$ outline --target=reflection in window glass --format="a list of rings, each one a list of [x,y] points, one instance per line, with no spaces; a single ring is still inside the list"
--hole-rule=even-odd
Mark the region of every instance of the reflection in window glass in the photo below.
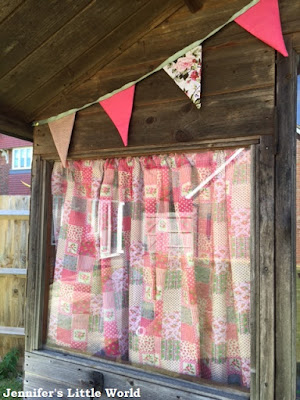
[[[20,156],[19,151],[14,151],[13,153],[14,157],[13,162],[13,168],[16,168],[14,169],[18,168],[20,162],[20,158],[19,158]]]
[[[235,149],[198,153],[70,162],[65,170],[59,162],[54,165],[52,177],[53,212],[53,242],[55,246],[56,258],[53,276],[51,280],[47,345],[53,347],[157,369],[164,371],[248,387],[250,383],[250,161],[250,149]]]
[[[20,162],[20,167],[23,168],[25,167],[25,151],[24,149],[20,149],[20,155],[21,153]]]
[[[27,147],[29,148],[17,148],[13,149],[12,156],[13,160],[12,161],[12,168],[15,169],[29,169],[31,168],[32,158],[32,147]]]

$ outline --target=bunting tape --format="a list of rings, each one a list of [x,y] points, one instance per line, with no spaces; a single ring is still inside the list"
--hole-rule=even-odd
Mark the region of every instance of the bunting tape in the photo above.
[[[212,31],[205,37],[192,43],[179,51],[175,53],[158,66],[158,67],[134,81],[132,81],[115,90],[100,97],[96,100],[81,107],[77,108],[71,109],[67,111],[43,120],[35,121],[32,124],[32,126],[37,126],[46,124],[57,120],[71,114],[87,108],[104,100],[109,98],[117,93],[134,85],[147,78],[153,74],[159,71],[164,67],[177,59],[193,49],[215,34],[223,28],[228,24],[244,13],[249,9],[259,2],[261,0],[251,0],[249,4],[244,7],[233,15],[223,24],[218,27]]]

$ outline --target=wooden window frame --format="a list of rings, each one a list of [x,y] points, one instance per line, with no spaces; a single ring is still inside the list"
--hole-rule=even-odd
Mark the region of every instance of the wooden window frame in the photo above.
[[[205,148],[238,147],[254,144],[253,159],[253,199],[251,256],[252,258],[251,297],[252,312],[251,317],[252,338],[251,343],[251,399],[273,400],[278,399],[294,400],[296,388],[296,332],[295,319],[296,313],[295,220],[296,102],[296,78],[297,56],[292,47],[291,41],[287,39],[289,58],[277,57],[276,84],[276,103],[275,134],[258,139],[237,139],[211,142],[209,146],[207,140],[189,146],[181,145],[167,151],[194,151]],[[147,387],[159,389],[155,394],[157,399],[167,399],[167,391],[172,390],[172,396],[176,399],[250,399],[250,394],[242,390],[211,383],[195,383],[150,372],[137,368],[94,358],[63,354],[43,349],[43,319],[47,312],[48,300],[44,282],[48,282],[47,259],[47,237],[51,236],[47,223],[49,211],[51,161],[46,160],[34,155],[32,167],[32,190],[29,249],[29,262],[27,292],[25,343],[26,348],[25,369],[25,388],[29,390],[35,386],[34,375],[41,369],[51,366],[70,371],[64,378],[72,377],[72,383],[103,386],[103,375],[106,387],[116,377],[129,387],[140,387],[145,390],[142,399],[153,399]],[[92,378],[96,372],[100,373],[100,378]],[[123,156],[129,154],[131,148],[125,150]],[[44,389],[48,384],[43,381]],[[290,105],[295,104],[294,110]]]

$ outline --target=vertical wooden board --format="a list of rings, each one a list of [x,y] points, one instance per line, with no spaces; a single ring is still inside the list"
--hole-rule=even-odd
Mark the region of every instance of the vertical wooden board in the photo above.
[[[51,171],[52,167],[50,163],[42,160],[39,156],[34,156],[32,164],[32,194],[30,222],[29,252],[28,256],[30,268],[28,270],[26,298],[26,307],[25,344],[26,350],[32,350],[40,348],[42,344],[42,337],[44,304],[45,273],[46,251],[47,225],[48,218],[47,200],[50,194]]]
[[[250,283],[251,291],[251,394],[254,400],[255,399],[259,398],[259,383],[260,379],[259,362],[260,357],[259,334],[260,320],[259,322],[260,308],[260,287],[259,264],[259,251],[260,247],[259,224],[259,195],[258,197],[259,189],[259,166],[258,162],[259,158],[259,146],[252,146],[251,187],[252,185],[251,198],[251,278],[251,285]]]
[[[297,57],[292,47],[292,43],[289,38],[286,42],[290,58],[285,58],[279,55],[277,63],[277,149],[275,174],[276,178],[276,213],[275,217],[276,235],[275,264],[276,274],[276,322],[275,326],[276,332],[276,382],[275,386],[276,400],[294,400],[296,395],[296,273],[296,143],[296,98],[297,76]]]
[[[258,190],[257,197],[258,201],[257,208],[258,215],[259,253],[259,265],[257,269],[259,276],[259,315],[257,315],[259,327],[259,347],[256,352],[259,358],[255,364],[258,369],[259,381],[257,389],[253,399],[268,400],[274,399],[274,369],[275,365],[274,344],[275,340],[274,321],[275,316],[274,311],[274,249],[275,245],[274,238],[274,177],[274,138],[271,136],[262,137],[258,151],[258,173],[257,178]]]
[[[23,277],[11,275],[7,276],[0,276],[0,326],[15,327],[24,327],[24,316],[25,294],[26,281]]]
[[[1,219],[0,242],[0,267],[26,268],[27,268],[27,252],[28,244],[29,222],[28,220]],[[0,196],[0,210],[28,210],[29,208],[30,196]]]

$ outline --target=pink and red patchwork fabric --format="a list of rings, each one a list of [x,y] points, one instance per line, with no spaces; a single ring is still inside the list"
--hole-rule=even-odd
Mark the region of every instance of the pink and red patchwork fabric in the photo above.
[[[55,164],[52,177],[53,204],[58,206],[53,213],[57,227],[54,231],[57,250],[54,275],[50,290],[48,345],[54,346],[110,359],[130,361],[134,365],[147,365],[174,372],[231,384],[250,385],[250,151],[246,149],[190,199],[185,196],[207,178],[233,154],[234,150],[224,150],[190,154],[177,154],[117,159],[78,161],[69,162],[65,170],[59,162]]]

